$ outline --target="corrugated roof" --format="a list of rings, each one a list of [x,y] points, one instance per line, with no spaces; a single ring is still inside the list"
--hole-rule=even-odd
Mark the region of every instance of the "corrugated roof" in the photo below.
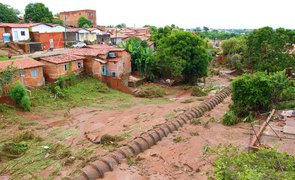
[[[41,58],[41,60],[43,60],[51,63],[58,64],[70,62],[80,60],[86,59],[83,57],[71,54],[61,54],[63,55],[50,56]]]
[[[21,58],[23,59],[10,60],[4,61],[0,61],[0,72],[8,66],[12,64],[13,62],[13,66],[18,68],[19,69],[25,69],[37,67],[44,66],[44,64],[31,58]]]

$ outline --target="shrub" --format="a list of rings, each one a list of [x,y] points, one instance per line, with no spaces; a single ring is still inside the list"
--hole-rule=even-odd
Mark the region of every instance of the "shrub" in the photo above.
[[[27,92],[25,86],[19,82],[18,82],[13,86],[11,88],[9,94],[9,96],[13,99],[18,103],[20,103],[22,98],[27,95]]]
[[[20,105],[21,108],[28,111],[31,111],[31,102],[29,97],[27,93],[26,87],[22,84],[19,82],[17,82],[16,85],[12,86],[9,93],[10,97],[15,100],[18,105]]]
[[[278,102],[278,101],[282,95],[283,90],[288,87],[289,83],[283,72],[281,72],[271,75],[267,75],[264,73],[258,73],[255,75],[244,75],[235,79],[231,84],[233,105],[231,108],[237,116],[245,116],[249,114],[249,112],[253,111],[257,112],[258,111],[268,111],[272,107],[274,103]]]
[[[191,95],[194,96],[200,97],[203,96],[207,96],[207,93],[203,91],[203,90],[196,86],[195,85],[192,89],[192,91]]]
[[[163,97],[166,93],[165,94],[165,89],[160,86],[156,85],[143,85],[142,87],[141,85],[138,95],[139,97],[152,98]]]
[[[23,132],[18,132],[13,135],[13,141],[15,142],[19,142],[24,141],[33,140],[35,137],[34,133],[31,131],[21,131]]]
[[[256,152],[240,152],[237,147],[230,145],[226,146],[220,145],[216,148],[210,148],[209,151],[204,154],[205,158],[212,160],[212,156],[215,158],[214,167],[214,175],[207,179],[243,179],[248,180],[257,179],[271,179],[275,180],[282,179],[294,179],[295,175],[295,157],[287,154],[288,153],[281,153],[274,149],[261,149]],[[208,172],[209,176],[213,174]]]
[[[2,146],[1,151],[7,156],[11,158],[15,158],[18,157],[24,153],[28,150],[28,146],[27,144],[11,142],[8,142],[6,143]]]
[[[224,114],[221,120],[222,124],[227,125],[225,126],[229,126],[237,124],[239,121],[239,119],[238,118],[232,110],[230,110]]]
[[[56,85],[58,86],[55,86],[54,91],[54,93],[57,97],[61,98],[65,97],[65,95],[63,91],[60,87],[61,86]]]

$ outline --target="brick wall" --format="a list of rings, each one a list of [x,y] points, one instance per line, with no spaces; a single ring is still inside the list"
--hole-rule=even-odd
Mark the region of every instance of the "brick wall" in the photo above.
[[[3,35],[5,32],[5,28],[1,28],[0,26],[0,41],[3,41]]]
[[[31,68],[22,70],[20,71],[24,73],[24,77],[22,77],[19,75],[18,74],[17,79],[21,81],[25,86],[30,87],[39,87],[44,85],[45,83],[43,73],[43,68],[41,67],[37,67],[35,68]],[[32,71],[35,70],[36,70],[37,74],[37,76],[35,77],[32,76]]]
[[[77,11],[61,12],[60,15],[60,20],[61,18],[64,22],[66,16],[66,25],[75,26],[73,27],[78,27],[78,25],[77,23],[79,18],[83,16],[84,17],[92,21],[92,24],[96,26],[97,25],[96,16],[96,11],[94,10],[79,10],[81,11]]]
[[[84,67],[83,60],[71,61],[73,62],[57,64],[50,63],[46,61],[42,60],[39,61],[45,64],[44,69],[44,75],[46,79],[46,81],[52,82],[56,80],[58,77],[69,74],[72,72],[77,73],[84,71]],[[78,62],[80,62],[82,66],[81,68],[78,68]],[[65,65],[67,65],[67,70],[65,70]]]
[[[53,39],[54,47],[54,49],[60,48],[64,48],[64,36],[63,32],[45,33],[31,32],[30,34],[33,41],[36,42],[41,42],[43,45],[44,50],[48,50],[50,47],[50,39]]]

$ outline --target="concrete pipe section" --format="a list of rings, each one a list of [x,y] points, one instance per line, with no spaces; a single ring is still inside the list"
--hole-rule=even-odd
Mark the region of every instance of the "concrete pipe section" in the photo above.
[[[192,109],[185,112],[181,116],[170,122],[167,122],[153,129],[142,134],[141,136],[137,137],[125,146],[118,149],[114,152],[105,156],[97,161],[93,162],[82,169],[81,175],[74,179],[81,180],[94,180],[99,178],[103,178],[105,172],[112,171],[114,167],[120,164],[124,158],[136,155],[144,151],[154,145],[163,138],[167,136],[172,132],[177,130],[192,119],[194,118],[198,118],[204,115],[205,112],[211,110],[220,103],[227,97],[230,95],[230,88],[226,87],[214,96],[204,101],[198,106],[192,108]]]

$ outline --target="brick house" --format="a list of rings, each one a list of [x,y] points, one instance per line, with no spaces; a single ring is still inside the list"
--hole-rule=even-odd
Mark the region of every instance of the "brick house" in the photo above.
[[[43,74],[43,68],[44,64],[33,59],[29,58],[22,58],[24,59],[20,59],[3,61],[0,62],[0,71],[2,71],[8,66],[12,64],[12,66],[16,67],[19,70],[17,75],[16,76],[12,81],[18,81],[18,80],[24,84],[26,86],[30,88],[31,87],[39,87],[44,85],[45,83],[44,77]]]
[[[88,46],[88,48],[84,48],[70,51],[69,53],[81,56],[83,56],[87,59],[84,60],[85,68],[85,72],[92,75],[96,78],[100,79],[104,76],[114,77],[120,79],[124,79],[130,75],[131,71],[131,57],[129,53],[123,49],[118,49],[111,46],[105,45],[91,45],[93,46]]]
[[[80,73],[84,71],[84,62],[83,62],[85,58],[83,57],[71,54],[65,54],[61,55],[51,56],[41,58],[40,60],[44,65],[44,74],[46,81],[52,82],[56,80],[57,80],[58,77],[70,74],[70,73],[74,73],[76,74]]]
[[[96,10],[91,10],[87,9],[85,10],[70,11],[64,12],[60,12],[60,19],[64,21],[67,26],[79,27],[78,26],[78,19],[83,16],[84,17],[92,22],[93,26],[96,26],[97,23],[96,18]]]

